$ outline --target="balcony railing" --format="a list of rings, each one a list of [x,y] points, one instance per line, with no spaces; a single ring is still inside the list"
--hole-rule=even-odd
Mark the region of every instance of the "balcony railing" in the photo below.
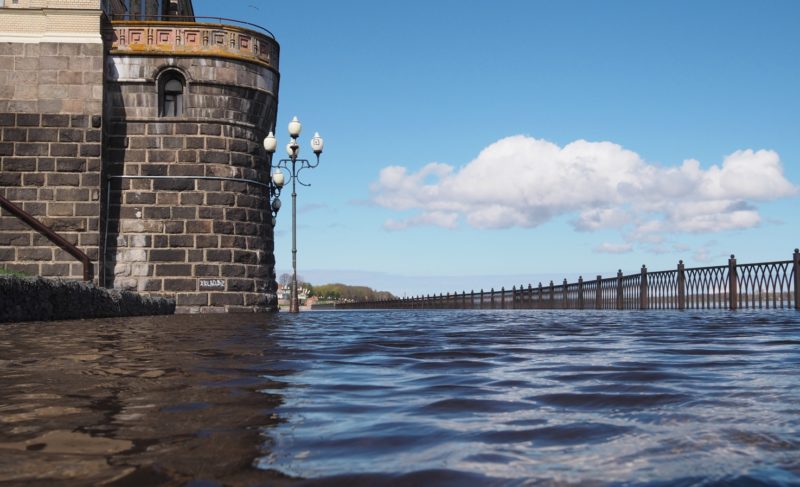
[[[111,54],[163,55],[178,56],[207,56],[237,59],[257,63],[278,71],[279,59],[279,46],[272,33],[266,29],[250,23],[215,17],[166,17],[162,16],[137,20],[119,20],[113,17],[111,24],[114,31],[110,32]],[[228,22],[240,24],[232,25]]]

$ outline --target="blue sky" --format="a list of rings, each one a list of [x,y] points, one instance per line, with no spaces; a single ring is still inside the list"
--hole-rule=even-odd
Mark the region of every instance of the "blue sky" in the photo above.
[[[272,30],[281,45],[281,80],[278,125],[279,148],[288,140],[285,127],[295,114],[303,122],[302,147],[309,156],[308,139],[318,130],[327,142],[320,166],[303,177],[313,186],[298,190],[298,273],[315,284],[334,281],[368,285],[400,295],[468,290],[592,276],[637,272],[643,263],[651,270],[672,269],[681,258],[690,266],[722,265],[732,252],[743,262],[789,259],[800,242],[797,220],[800,178],[800,3],[795,1],[453,1],[317,1],[195,0],[195,13],[247,20]],[[288,190],[275,232],[278,273],[291,270],[291,216]]]

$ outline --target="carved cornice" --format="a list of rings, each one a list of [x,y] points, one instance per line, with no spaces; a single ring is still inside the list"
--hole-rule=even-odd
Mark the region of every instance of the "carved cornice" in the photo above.
[[[159,21],[111,21],[111,30],[108,32],[112,55],[204,56],[228,58],[259,64],[278,72],[279,45],[274,39],[248,29],[224,24],[189,22]]]

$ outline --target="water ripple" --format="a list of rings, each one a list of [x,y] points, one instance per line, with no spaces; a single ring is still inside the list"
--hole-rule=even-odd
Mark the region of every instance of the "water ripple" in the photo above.
[[[283,402],[275,411],[283,421],[266,431],[271,451],[257,462],[258,467],[310,479],[302,485],[648,485],[800,485],[800,426],[796,404],[800,404],[800,315],[793,312],[579,312],[541,311],[426,311],[314,313],[280,317],[283,323],[272,336],[281,348],[313,360],[272,366],[295,371],[290,379],[268,373],[264,376],[280,382]]]

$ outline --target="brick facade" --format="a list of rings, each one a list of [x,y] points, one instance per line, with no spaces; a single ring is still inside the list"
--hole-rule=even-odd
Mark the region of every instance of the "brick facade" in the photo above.
[[[100,200],[103,80],[103,46],[99,43],[24,43],[2,42],[0,46],[0,193],[83,250],[93,262],[96,270],[99,262]],[[79,278],[83,276],[82,265],[66,252],[3,210],[0,214],[0,266],[35,276]]]

